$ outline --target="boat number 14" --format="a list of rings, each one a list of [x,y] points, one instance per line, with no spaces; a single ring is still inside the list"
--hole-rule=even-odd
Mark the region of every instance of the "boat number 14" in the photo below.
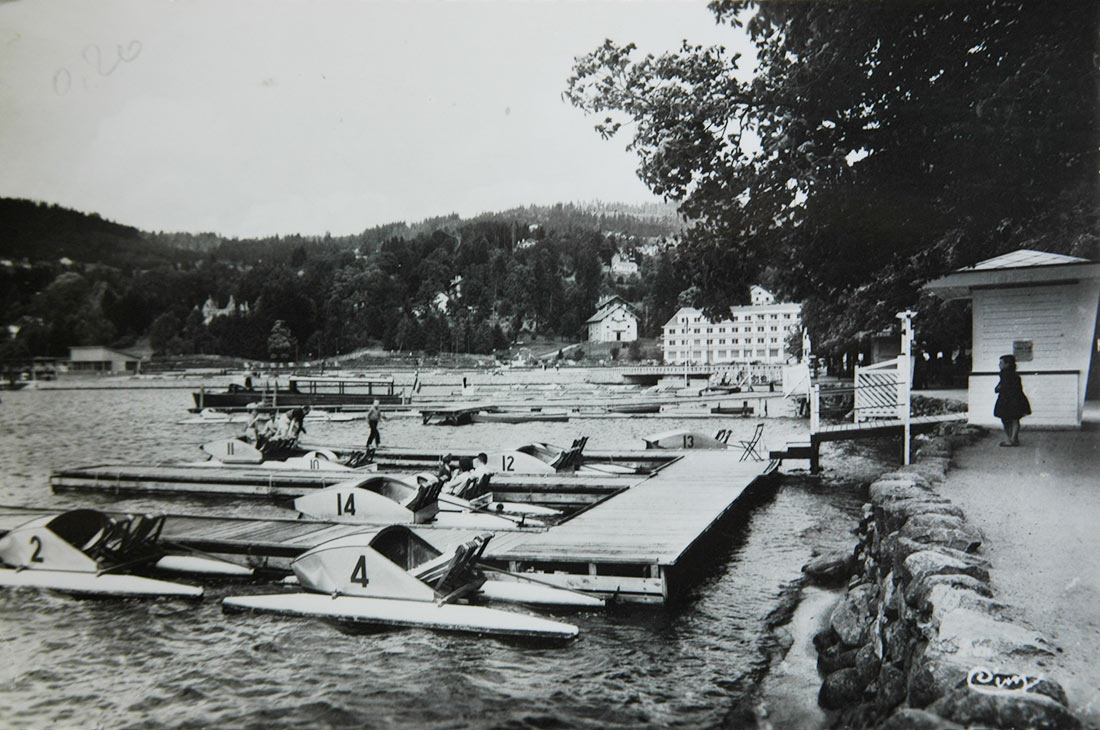
[[[337,515],[355,515],[356,513],[354,497],[354,493],[348,493],[345,500],[345,495],[337,493]]]

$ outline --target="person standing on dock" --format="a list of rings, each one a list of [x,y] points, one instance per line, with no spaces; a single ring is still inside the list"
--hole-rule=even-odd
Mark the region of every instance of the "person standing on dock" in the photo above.
[[[374,448],[380,447],[380,435],[378,429],[379,422],[382,418],[378,399],[375,399],[368,413],[367,418],[370,431],[366,443],[366,447],[369,453]]]
[[[1023,391],[1021,379],[1016,370],[1016,363],[1014,355],[1004,355],[999,358],[1000,379],[994,390],[999,394],[994,409],[994,416],[1001,419],[1006,440],[998,444],[1003,447],[1019,447],[1020,418],[1031,414],[1030,404]]]

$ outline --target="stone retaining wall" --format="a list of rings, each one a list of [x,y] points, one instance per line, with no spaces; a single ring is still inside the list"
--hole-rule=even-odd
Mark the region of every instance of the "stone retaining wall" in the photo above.
[[[870,500],[858,529],[859,543],[852,554],[823,556],[803,568],[809,577],[819,582],[848,580],[848,589],[831,614],[828,627],[814,637],[822,683],[818,704],[834,712],[832,727],[900,729],[1001,728],[1085,728],[1083,722],[1067,708],[1065,691],[1045,674],[1055,650],[1047,639],[1020,621],[1017,610],[998,601],[990,585],[990,564],[981,557],[982,535],[936,487],[948,469],[952,447],[971,442],[980,429],[954,425],[920,445],[913,465],[883,475],[869,486]]]

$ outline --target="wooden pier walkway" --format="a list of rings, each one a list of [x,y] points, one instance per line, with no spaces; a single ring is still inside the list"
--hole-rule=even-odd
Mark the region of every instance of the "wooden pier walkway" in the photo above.
[[[494,474],[491,484],[494,497],[548,502],[570,499],[588,508],[550,528],[521,528],[497,531],[483,557],[491,564],[530,575],[539,580],[632,601],[664,602],[680,593],[703,563],[717,528],[743,507],[745,496],[778,478],[775,461],[739,461],[739,450],[668,451],[661,456],[672,463],[650,474],[620,475]],[[217,496],[259,496],[287,498],[346,479],[349,473],[167,465],[138,467],[103,466],[56,472],[50,479],[54,488],[161,495],[210,493],[210,479],[218,479]],[[164,539],[205,552],[248,556],[251,561],[285,568],[287,560],[330,539],[378,528],[374,525],[295,519],[290,513],[285,520],[171,515],[165,524]],[[413,530],[432,530],[434,541],[457,545],[475,534],[470,530],[418,525]]]
[[[904,434],[905,422],[900,419],[878,419],[857,423],[821,424],[816,431],[811,431],[809,441],[789,442],[783,450],[772,450],[769,454],[771,459],[780,461],[792,459],[809,459],[811,472],[816,473],[820,470],[820,445],[824,442],[882,437],[900,435]],[[967,420],[967,413],[951,413],[931,416],[914,416],[909,421],[910,432],[914,434],[928,432],[945,423],[963,422]]]

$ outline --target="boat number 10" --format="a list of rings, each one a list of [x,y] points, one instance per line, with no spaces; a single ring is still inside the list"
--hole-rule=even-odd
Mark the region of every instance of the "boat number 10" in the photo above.
[[[356,513],[354,497],[354,493],[348,493],[345,499],[345,495],[337,493],[337,515],[355,515]]]

